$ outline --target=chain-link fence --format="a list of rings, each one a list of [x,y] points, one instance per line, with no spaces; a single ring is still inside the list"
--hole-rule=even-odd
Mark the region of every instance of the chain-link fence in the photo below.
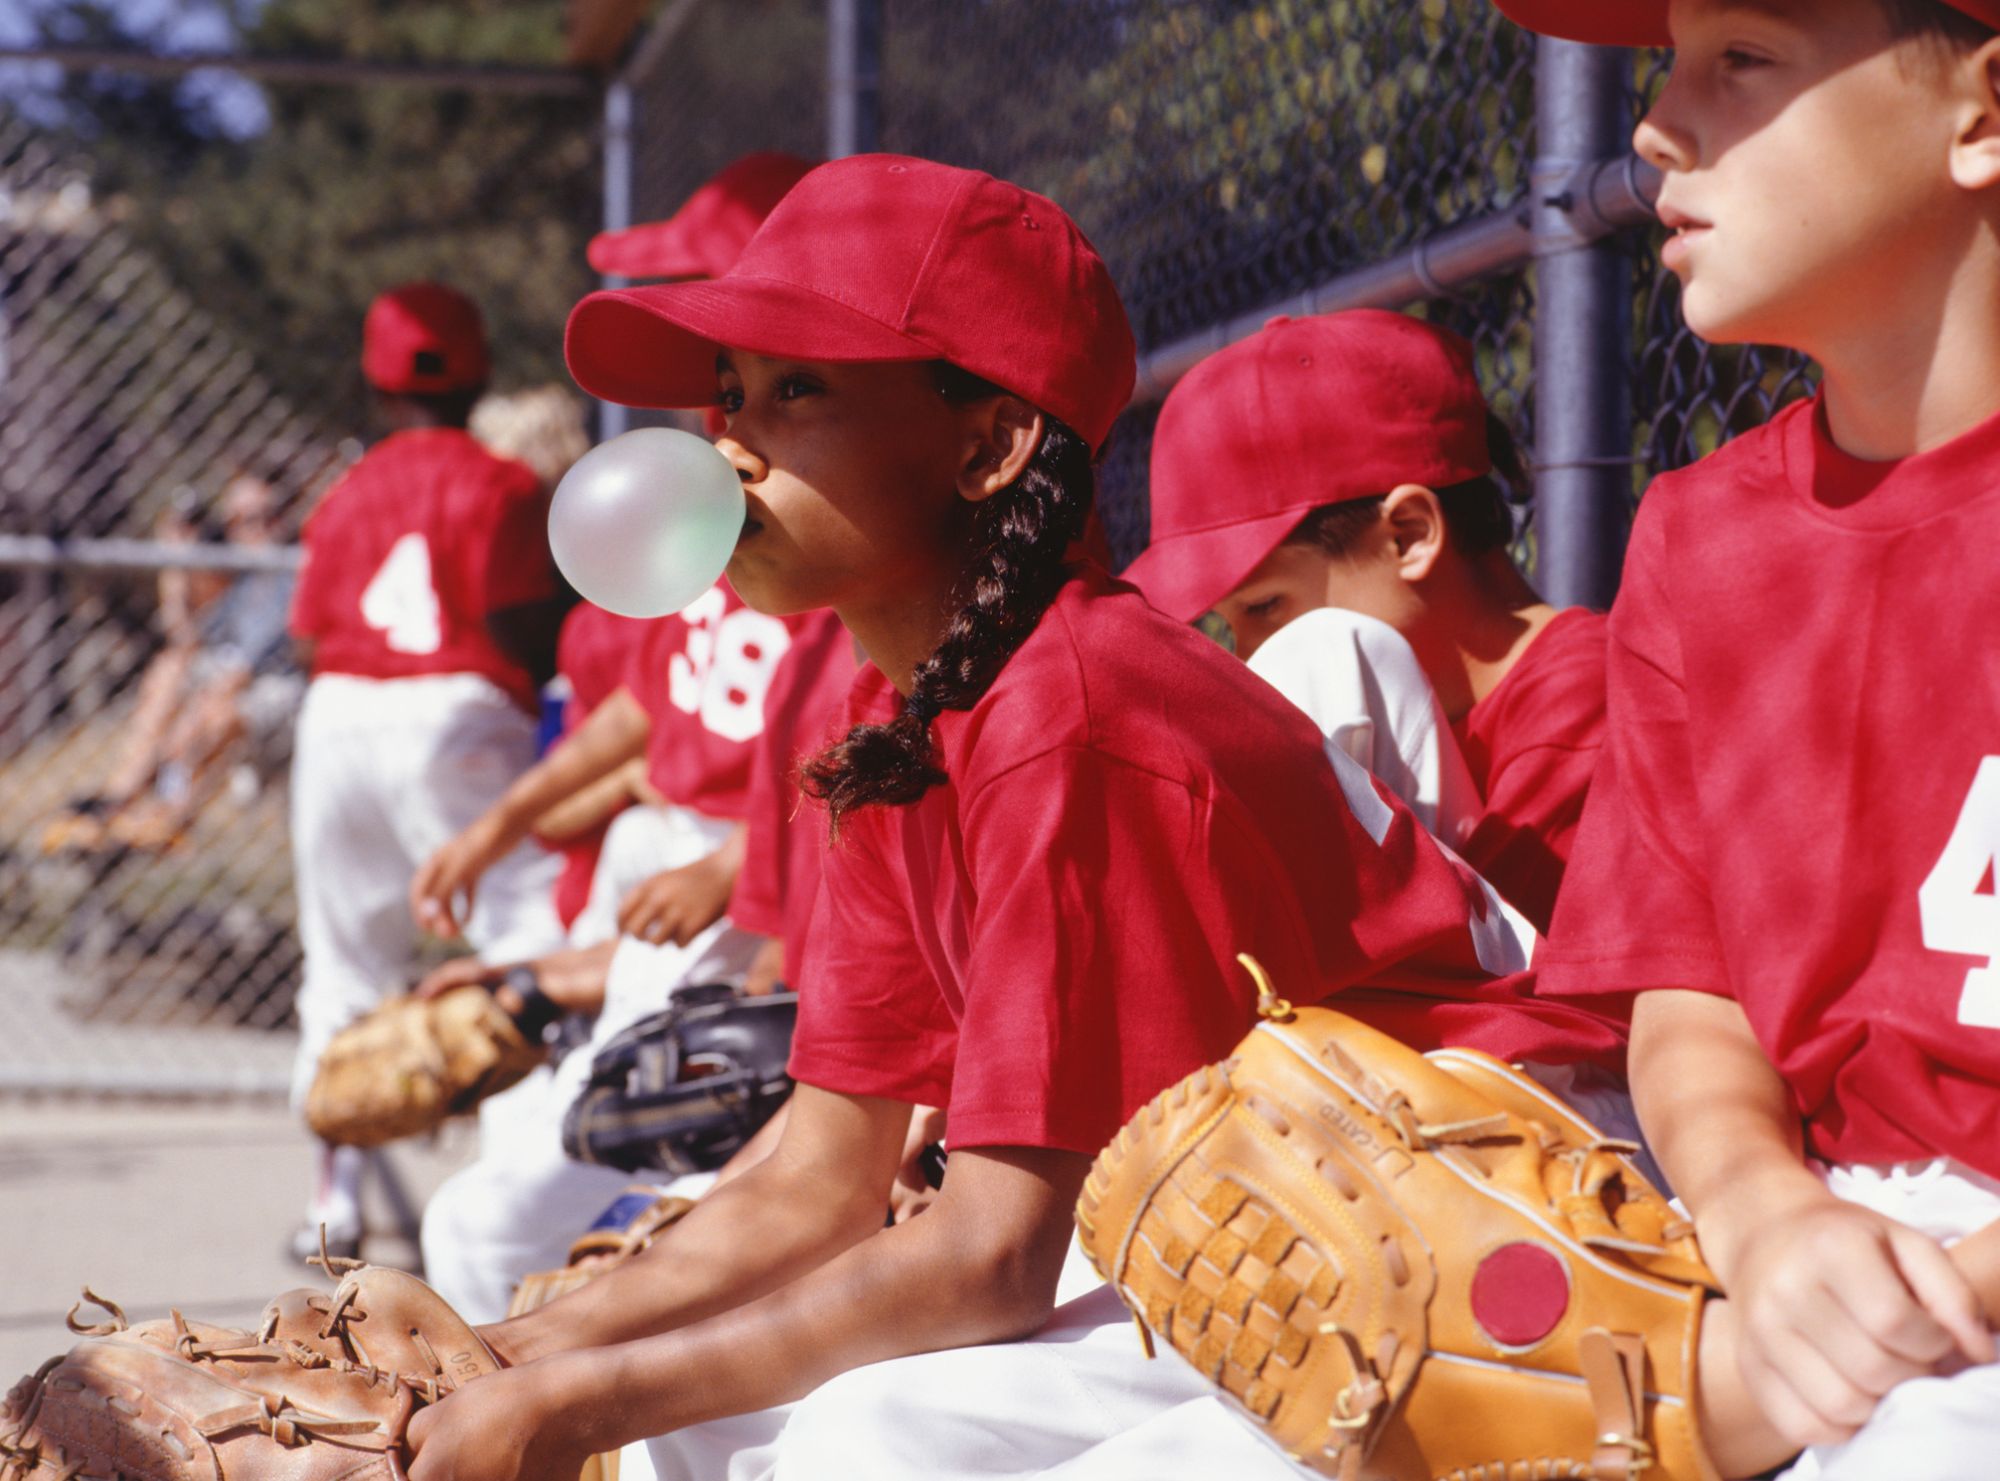
[[[1101,508],[1121,562],[1146,543],[1148,442],[1165,385],[1200,353],[1256,326],[1263,311],[1373,302],[1409,307],[1470,336],[1492,404],[1544,458],[1543,483],[1581,469],[1589,496],[1625,508],[1654,472],[1689,462],[1807,388],[1808,368],[1789,356],[1705,347],[1681,326],[1674,280],[1659,270],[1636,173],[1607,165],[1613,205],[1551,169],[1549,50],[1475,0],[665,0],[612,93],[606,199],[635,221],[662,218],[723,164],[757,148],[820,156],[841,139],[988,169],[1052,196],[1075,214],[1113,266],[1148,361],[1142,393],[1117,430],[1102,474]],[[0,671],[11,702],[0,715],[0,1086],[198,1089],[281,1084],[298,956],[290,896],[285,763],[299,680],[274,653],[223,674],[208,651],[280,606],[299,518],[355,447],[349,427],[322,425],[203,310],[203,285],[173,271],[92,192],[87,161],[63,158],[30,127],[0,113]],[[1619,402],[1587,446],[1545,437],[1577,382],[1549,379],[1552,335],[1585,351],[1584,371]],[[1551,252],[1593,252],[1617,293],[1602,321],[1551,321]],[[1658,58],[1614,59],[1610,155],[1661,75]],[[71,804],[121,788],[142,772],[149,809],[115,818]],[[205,683],[230,699],[228,724],[176,731]],[[863,45],[835,45],[859,13],[871,30]]]
[[[0,113],[0,685],[12,699],[0,717],[0,1086],[227,1089],[272,1083],[287,1052],[266,1030],[286,1017],[297,972],[283,783],[299,680],[282,663],[282,614],[298,517],[346,456],[335,438],[275,393],[253,362],[93,195],[89,170],[21,120]],[[226,649],[262,631],[258,652]],[[107,800],[126,792],[134,803],[114,813]]]
[[[1158,351],[1390,260],[1467,222],[1527,204],[1537,152],[1537,43],[1481,0],[986,0],[965,4],[880,0],[879,147],[986,169],[1053,196],[1076,216],[1113,266],[1143,349]],[[633,71],[632,211],[637,220],[662,216],[725,162],[754,148],[822,153],[827,130],[828,8],[822,0],[683,6],[672,37],[647,50]],[[1653,473],[1692,460],[1804,389],[1804,369],[1790,357],[1704,347],[1681,326],[1673,280],[1659,271],[1648,233],[1629,231],[1602,247],[1631,261],[1630,338],[1606,335],[1607,373],[1630,388],[1631,447],[1611,453],[1632,468],[1634,496]],[[1529,448],[1535,447],[1536,269],[1532,262],[1403,301],[1473,339],[1489,399]],[[1147,449],[1157,398],[1143,396],[1121,425],[1102,472],[1101,507],[1121,561],[1145,545]],[[1639,55],[1629,75],[1628,118],[1657,83],[1658,59]]]
[[[317,498],[360,450],[357,306],[348,336],[305,369],[252,347],[231,313],[243,282],[211,283],[160,251],[157,220],[136,231],[132,196],[102,189],[89,150],[0,106],[0,689],[11,701],[0,712],[0,1089],[161,1093],[280,1093],[288,1081],[300,960],[293,892],[288,768],[303,685],[285,631],[302,521]],[[555,342],[561,309],[587,281],[579,259],[566,277],[498,305],[502,318],[533,317],[539,337]],[[519,248],[520,272],[541,271],[532,247]]]

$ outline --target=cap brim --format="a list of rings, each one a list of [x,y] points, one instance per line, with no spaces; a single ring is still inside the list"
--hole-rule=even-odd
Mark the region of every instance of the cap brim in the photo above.
[[[726,276],[714,280],[595,292],[582,299],[570,314],[565,333],[565,356],[573,378],[586,392],[603,400],[639,407],[684,408],[711,404],[716,395],[716,355],[726,347],[771,356],[834,362],[904,361],[938,359],[938,350],[825,295],[771,278]]]
[[[1137,587],[1152,605],[1178,621],[1190,622],[1211,610],[1241,584],[1311,510],[1311,506],[1280,511],[1234,524],[1165,537],[1153,543],[1119,574],[1121,579]]]
[[[717,274],[711,255],[700,252],[681,223],[671,219],[598,234],[587,243],[586,256],[590,266],[600,274],[631,278],[679,278],[711,277]]]
[[[1662,47],[1671,45],[1666,0],[1493,0],[1499,10],[1526,29],[1560,39],[1629,47]]]

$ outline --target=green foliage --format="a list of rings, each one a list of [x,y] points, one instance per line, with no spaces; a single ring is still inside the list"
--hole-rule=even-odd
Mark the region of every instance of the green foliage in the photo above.
[[[416,276],[449,280],[482,302],[494,340],[497,384],[515,385],[560,377],[560,328],[567,308],[589,284],[582,251],[600,210],[595,104],[589,97],[545,97],[368,84],[268,87],[269,129],[245,140],[222,139],[181,93],[150,84],[133,99],[75,86],[68,97],[112,210],[160,257],[171,273],[255,355],[260,367],[293,402],[343,428],[359,428],[366,412],[357,366],[360,316],[375,291]],[[243,50],[273,54],[515,65],[552,64],[561,56],[560,0],[267,0],[240,26]],[[106,8],[86,0],[65,0],[52,17],[56,24],[105,27]]]

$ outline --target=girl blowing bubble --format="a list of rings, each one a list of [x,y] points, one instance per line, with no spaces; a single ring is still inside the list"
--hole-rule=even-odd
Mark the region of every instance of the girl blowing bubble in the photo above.
[[[586,391],[643,406],[720,405],[749,513],[727,574],[746,602],[775,615],[831,606],[867,654],[842,739],[806,763],[803,786],[826,807],[833,840],[803,961],[791,1115],[775,1154],[712,1195],[645,1255],[571,1296],[486,1334],[509,1367],[418,1416],[412,1479],[572,1476],[586,1456],[646,1437],[659,1476],[1039,1474],[1168,1412],[1200,1411],[1172,1454],[1212,1475],[1295,1474],[1213,1404],[1192,1369],[1144,1361],[1117,1298],[1101,1286],[1058,1310],[1076,1194],[1092,1156],[1151,1095],[1228,1051],[1253,1020],[1254,991],[1235,954],[1253,952],[1295,999],[1326,997],[1424,1047],[1450,1041],[1546,1063],[1616,1060],[1622,1033],[1583,1007],[1537,1003],[1516,975],[1526,956],[1492,895],[1344,756],[1330,760],[1314,725],[1230,656],[1068,553],[1092,506],[1092,463],[1134,383],[1134,342],[1108,272],[1075,225],[1050,201],[982,174],[894,156],[863,156],[819,167],[780,204],[733,270],[717,280],[592,294],[571,316],[567,353]],[[913,1103],[947,1108],[951,1159],[942,1193],[921,1218],[883,1228]]]

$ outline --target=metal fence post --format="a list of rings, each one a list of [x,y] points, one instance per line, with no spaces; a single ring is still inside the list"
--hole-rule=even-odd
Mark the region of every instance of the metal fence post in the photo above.
[[[879,149],[882,16],[881,0],[828,0],[827,125],[827,154],[830,160]]]
[[[633,150],[633,91],[630,82],[622,75],[609,82],[604,95],[603,228],[607,231],[623,230],[632,224]],[[629,408],[602,400],[598,405],[599,440],[609,439],[629,429],[630,420]],[[607,275],[602,284],[607,287],[624,286],[626,279]]]
[[[1545,597],[1559,605],[1607,606],[1616,591],[1629,519],[1632,437],[1632,275],[1629,257],[1614,238],[1590,244],[1577,232],[1566,183],[1585,162],[1619,154],[1626,148],[1631,126],[1626,80],[1629,52],[1543,38],[1537,52],[1538,155],[1533,168],[1534,223],[1538,246],[1534,339],[1537,584]]]

